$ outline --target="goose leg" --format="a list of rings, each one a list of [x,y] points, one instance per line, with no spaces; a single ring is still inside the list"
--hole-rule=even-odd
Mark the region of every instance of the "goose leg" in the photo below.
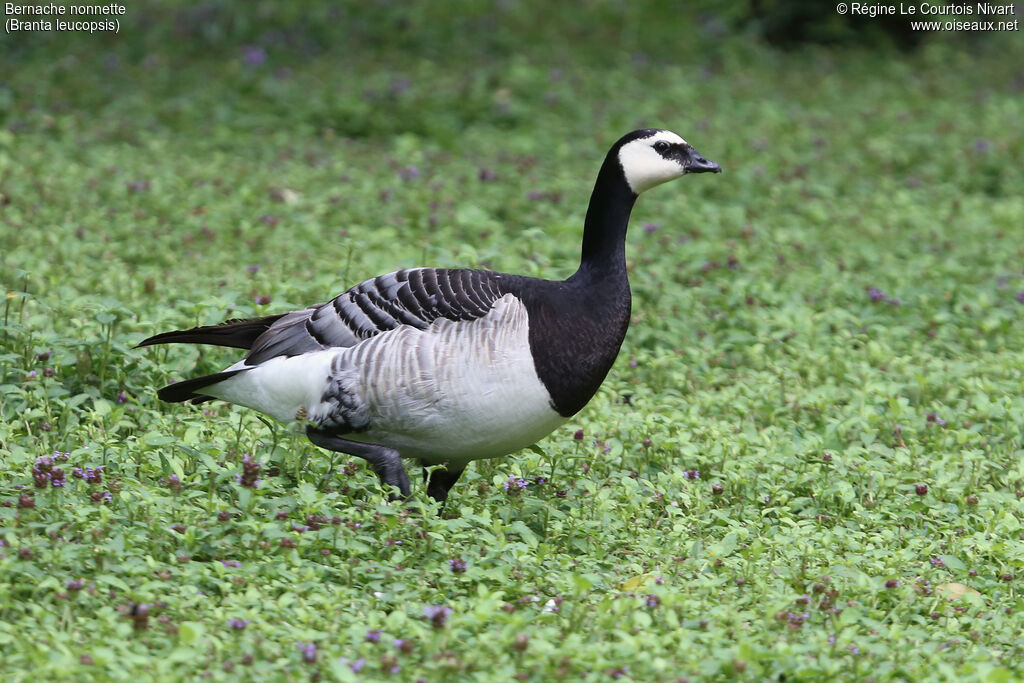
[[[306,434],[310,441],[321,448],[362,458],[370,463],[383,484],[398,488],[402,498],[408,498],[411,494],[410,482],[398,451],[382,445],[363,443],[344,439],[308,425]]]
[[[457,481],[463,472],[465,468],[456,469],[448,465],[447,469],[437,469],[430,472],[424,469],[424,477],[427,483],[427,491],[429,496],[440,503],[444,503],[448,496],[450,490]]]

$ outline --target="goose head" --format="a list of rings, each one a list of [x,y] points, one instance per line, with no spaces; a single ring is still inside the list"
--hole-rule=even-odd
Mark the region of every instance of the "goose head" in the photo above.
[[[635,196],[651,188],[689,173],[721,172],[720,165],[705,158],[680,136],[668,130],[644,129],[631,132],[618,141],[613,149],[617,149],[617,157],[626,181]]]

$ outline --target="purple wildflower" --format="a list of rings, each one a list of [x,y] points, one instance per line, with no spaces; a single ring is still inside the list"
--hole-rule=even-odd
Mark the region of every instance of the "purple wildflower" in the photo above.
[[[248,488],[257,488],[262,480],[259,478],[262,470],[263,461],[253,461],[250,457],[248,453],[243,454],[243,472],[240,474],[236,474],[236,481],[242,486]]]
[[[266,53],[263,47],[259,46],[252,45],[243,47],[242,60],[245,65],[251,67],[255,67],[262,66],[266,61]]]
[[[79,591],[84,587],[86,583],[84,579],[66,580],[66,588],[70,591],[75,592]]]
[[[410,654],[413,650],[413,645],[412,641],[405,639],[395,638],[393,642],[394,647],[404,654]]]
[[[625,666],[610,668],[604,672],[613,679],[618,680],[627,675],[630,669],[630,665],[623,665]]]
[[[646,596],[645,601],[645,606],[652,609],[657,607],[661,604],[661,600],[659,596],[653,593]]]
[[[51,486],[55,488],[63,488],[66,483],[65,474],[62,469],[54,467],[50,472],[49,477]]]
[[[147,629],[148,625],[149,610],[152,605],[148,603],[138,603],[132,605],[129,614],[133,621],[133,628],[137,631],[142,631]]]
[[[308,663],[314,663],[317,659],[317,647],[315,643],[307,643],[299,642],[298,646],[302,654],[303,660]]]
[[[232,618],[229,622],[229,627],[233,630],[240,631],[245,630],[251,620],[245,620],[236,618]]]
[[[393,95],[401,95],[407,91],[408,91],[412,84],[411,80],[407,77],[399,74],[391,79],[388,85],[388,91]]]
[[[112,501],[112,494],[108,491],[95,491],[90,494],[90,498],[92,502],[101,503],[108,503]]]
[[[360,658],[354,661],[350,661],[344,657],[340,657],[339,660],[343,665],[347,665],[353,673],[359,673],[365,666],[366,662],[365,658]]]
[[[382,634],[381,630],[377,629],[372,629],[367,632],[365,639],[366,641],[374,644],[379,643]]]
[[[453,612],[451,608],[441,605],[433,605],[423,607],[424,614],[436,630],[444,627],[448,619]]]
[[[466,571],[467,565],[466,561],[461,558],[454,558],[449,560],[450,568],[453,573],[462,573]]]
[[[400,169],[398,173],[401,178],[406,181],[416,180],[420,175],[420,170],[414,163]]]
[[[688,470],[683,472],[684,478],[689,479],[700,479],[700,474],[699,470]]]
[[[170,489],[175,492],[179,492],[184,487],[177,474],[170,474],[164,481],[165,485]]]
[[[1024,303],[1024,291],[1018,291],[1015,296],[1016,301],[1020,303]]]
[[[251,264],[246,266],[246,270],[251,273],[256,273],[260,270],[260,266],[255,264]]]
[[[52,469],[52,460],[46,456],[38,458],[32,469],[33,479],[35,488],[45,488],[49,482],[50,478],[50,473]]]
[[[877,302],[884,300],[887,296],[885,291],[871,286],[868,290],[868,296],[872,301]]]
[[[240,568],[242,565],[240,561],[236,560],[221,560],[223,566],[226,567]]]
[[[76,478],[82,479],[89,484],[97,484],[102,483],[102,466],[98,466],[95,468],[88,467],[82,468],[77,467],[73,469],[73,476]]]
[[[930,561],[931,565],[935,567],[945,567],[944,562],[941,557],[933,557]]]
[[[645,222],[643,226],[644,232],[648,234],[651,234],[659,230],[659,225],[649,222]]]
[[[128,400],[128,395],[124,390],[118,393],[116,399],[117,403],[122,404],[126,403]]]
[[[530,482],[524,479],[517,477],[514,475],[510,474],[508,480],[502,483],[503,487],[510,495],[518,493],[526,489]]]
[[[948,423],[940,417],[934,412],[930,412],[926,414],[926,421],[929,423],[934,423],[941,427],[945,427]]]
[[[26,381],[31,381],[36,379],[37,375],[37,371],[34,370],[30,370],[32,371],[28,372],[25,378]]]

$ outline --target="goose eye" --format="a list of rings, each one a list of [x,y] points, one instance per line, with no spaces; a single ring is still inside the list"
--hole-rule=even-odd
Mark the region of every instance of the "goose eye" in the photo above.
[[[662,153],[666,152],[669,148],[669,143],[663,141],[659,141],[654,144],[654,148],[657,152]]]

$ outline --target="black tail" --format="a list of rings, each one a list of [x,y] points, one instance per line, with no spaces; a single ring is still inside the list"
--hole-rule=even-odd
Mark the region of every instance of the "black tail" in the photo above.
[[[139,343],[136,348],[165,343],[192,343],[207,344],[244,349],[250,349],[257,338],[285,314],[278,314],[260,318],[241,320],[230,320],[217,325],[203,326],[190,329],[167,332],[150,337]]]
[[[157,394],[160,399],[167,402],[183,402],[191,399],[196,403],[211,399],[211,397],[196,392],[206,387],[229,378],[250,368],[239,369],[221,372],[186,380],[166,386],[158,390]]]

